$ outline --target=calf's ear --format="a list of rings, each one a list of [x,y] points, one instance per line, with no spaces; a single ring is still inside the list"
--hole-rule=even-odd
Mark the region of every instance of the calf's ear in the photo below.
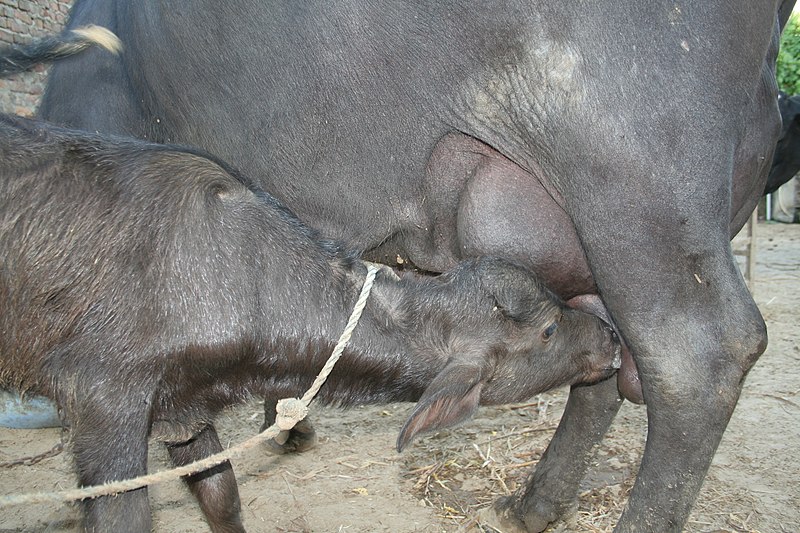
[[[480,280],[483,290],[493,298],[498,309],[508,318],[518,322],[527,322],[533,320],[540,309],[542,303],[547,300],[542,296],[548,292],[532,274],[518,266],[504,263],[502,267],[497,265],[484,265],[480,272]]]
[[[401,431],[397,441],[397,451],[402,451],[418,434],[454,425],[468,419],[478,407],[483,384],[481,380],[481,367],[474,365],[450,362],[436,377],[425,391]]]

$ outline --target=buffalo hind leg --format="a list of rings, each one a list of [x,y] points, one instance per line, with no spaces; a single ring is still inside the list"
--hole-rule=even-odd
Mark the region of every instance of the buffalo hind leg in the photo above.
[[[705,354],[704,360],[691,367],[691,372],[687,372],[684,358],[679,355],[637,361],[643,384],[659,384],[647,387],[648,434],[643,459],[627,505],[614,532],[621,533],[649,531],[680,532],[685,524],[716,450],[739,398],[745,376],[766,345],[766,330],[754,303],[749,313],[741,311],[736,318],[738,322],[721,320],[727,333],[715,343],[719,351]],[[711,342],[698,340],[692,344],[712,346]],[[722,314],[708,313],[722,319]]]
[[[551,523],[568,518],[577,510],[579,485],[585,475],[593,456],[593,452],[604,436],[622,404],[622,400],[617,391],[617,381],[615,377],[593,385],[578,385],[572,387],[565,410],[558,427],[541,460],[527,482],[523,493],[503,498],[496,503],[494,511],[498,517],[502,530],[516,530],[537,533],[545,530]]]
[[[269,452],[273,454],[278,455],[289,453],[301,453],[315,447],[318,441],[316,432],[307,418],[300,421],[290,430],[286,431],[282,431],[274,438],[266,441],[266,447]],[[277,398],[267,397],[264,402],[264,408],[265,416],[261,431],[263,431],[274,424],[276,416],[276,410]]]
[[[232,467],[229,460],[209,469],[183,478],[198,501],[213,533],[243,533],[245,530],[241,522],[239,493]],[[174,466],[182,466],[222,451],[222,447],[215,429],[211,426],[207,426],[191,440],[178,444],[171,444],[167,447]]]

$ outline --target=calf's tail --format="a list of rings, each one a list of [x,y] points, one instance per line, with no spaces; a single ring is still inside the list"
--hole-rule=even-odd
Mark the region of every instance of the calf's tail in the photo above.
[[[104,27],[93,25],[89,25],[75,29],[58,36],[46,37],[25,45],[8,47],[0,52],[0,77],[3,77],[28,70],[39,64],[50,62],[77,54],[92,46],[98,46],[112,53],[117,54],[122,50],[122,43],[116,35]]]

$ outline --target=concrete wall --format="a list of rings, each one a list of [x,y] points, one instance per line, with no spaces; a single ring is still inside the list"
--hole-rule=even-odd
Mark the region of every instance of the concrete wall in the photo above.
[[[34,38],[60,32],[66,20],[73,0],[0,0],[0,45],[25,43]],[[46,67],[42,66],[31,72],[0,79],[0,111],[29,116],[34,113],[42,93],[46,77]]]

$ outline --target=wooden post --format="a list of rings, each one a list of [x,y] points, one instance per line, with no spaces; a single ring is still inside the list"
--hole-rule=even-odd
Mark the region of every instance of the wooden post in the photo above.
[[[744,277],[752,296],[755,296],[755,274],[756,252],[756,236],[757,214],[757,208],[748,220],[745,227],[744,236],[740,233],[735,240],[735,244],[744,246],[733,248],[734,255],[744,256],[745,260]]]

